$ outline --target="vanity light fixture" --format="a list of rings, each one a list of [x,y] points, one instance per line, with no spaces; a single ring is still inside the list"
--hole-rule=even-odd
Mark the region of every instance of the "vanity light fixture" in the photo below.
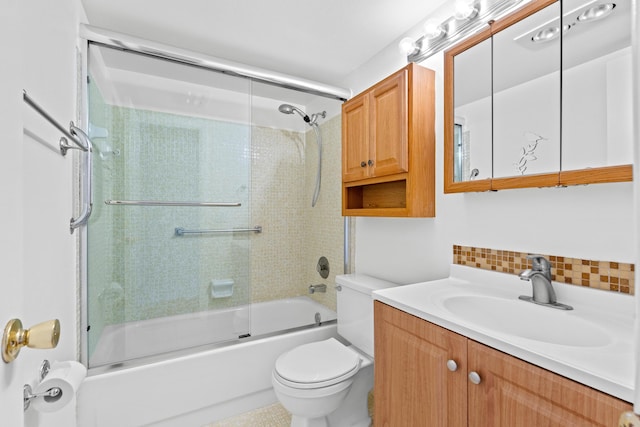
[[[433,19],[429,19],[423,24],[424,33],[424,37],[431,42],[438,40],[446,36],[446,32],[438,22]]]
[[[399,48],[401,52],[408,56],[409,56],[416,53],[420,50],[418,45],[416,41],[413,39],[409,37],[404,37],[399,43]]]
[[[599,4],[583,11],[576,19],[580,22],[589,22],[601,19],[606,17],[612,13],[616,5],[615,3],[605,3],[603,4]]]
[[[453,12],[449,3],[439,11],[435,11],[434,16],[438,15],[442,16],[442,9],[448,8],[449,17],[441,22],[431,19],[427,20],[423,27],[423,35],[416,39],[406,37],[400,41],[399,46],[402,53],[406,55],[408,62],[419,62],[455,43],[462,38],[471,34],[491,21],[496,19],[501,15],[513,9],[525,0],[457,0]]]
[[[475,5],[473,1],[465,0],[457,0],[455,4],[455,10],[453,15],[455,19],[460,20],[469,20],[474,18],[478,15],[479,9]]]

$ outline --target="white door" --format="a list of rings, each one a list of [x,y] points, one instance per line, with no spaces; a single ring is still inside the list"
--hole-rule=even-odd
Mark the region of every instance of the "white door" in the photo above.
[[[0,37],[0,50],[5,58],[11,58],[2,67],[0,82],[0,126],[3,136],[1,145],[3,153],[0,157],[0,222],[3,230],[0,240],[0,335],[9,319],[22,316],[23,299],[22,274],[22,193],[21,188],[22,148],[22,98],[20,67],[22,56],[19,43],[15,43],[16,34],[20,34],[19,17],[20,1],[3,1],[0,10],[0,26],[2,33]],[[22,367],[19,360],[10,364],[0,361],[0,411],[3,426],[23,426],[22,393]],[[16,66],[5,66],[11,62]]]
[[[77,56],[77,41],[79,2],[75,0],[47,1],[0,0],[0,51],[2,55],[0,70],[0,233],[0,338],[9,319],[19,318],[25,327],[57,317],[61,323],[61,337],[57,348],[49,350],[22,349],[17,359],[8,364],[0,360],[0,425],[10,427],[75,426],[75,404],[70,404],[61,411],[49,414],[23,410],[23,384],[37,385],[39,367],[44,358],[52,361],[75,360],[77,356],[75,253],[75,236],[69,235],[69,220],[72,215],[72,154],[63,159],[56,148],[61,133],[49,124],[23,101],[23,89],[43,106],[52,117],[65,126],[72,120],[76,120]]]

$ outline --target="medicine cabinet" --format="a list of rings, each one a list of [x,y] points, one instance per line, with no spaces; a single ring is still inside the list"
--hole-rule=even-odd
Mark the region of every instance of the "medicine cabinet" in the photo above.
[[[631,29],[631,2],[603,0],[534,0],[521,9],[488,25],[484,30],[445,52],[445,193],[628,181],[632,180],[633,128]]]

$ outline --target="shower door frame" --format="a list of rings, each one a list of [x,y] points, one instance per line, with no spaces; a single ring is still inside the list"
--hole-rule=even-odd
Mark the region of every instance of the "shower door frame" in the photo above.
[[[77,91],[77,108],[80,126],[84,131],[88,133],[89,113],[88,84],[88,50],[91,43],[179,63],[239,77],[244,77],[256,81],[342,101],[348,100],[353,95],[351,90],[237,63],[187,50],[174,47],[87,25],[81,24],[78,36],[86,42],[80,44],[80,49],[77,53],[78,80]],[[79,307],[78,344],[79,361],[89,368],[88,342],[89,338],[88,303],[88,252],[87,227],[86,225],[77,232],[77,283]],[[350,273],[352,252],[350,246],[351,221],[349,217],[344,217],[344,273]],[[129,361],[117,362],[119,367],[126,367],[133,363]],[[80,175],[78,158],[74,162],[75,173]],[[78,205],[79,197],[74,197],[74,205]],[[74,188],[74,193],[79,194],[80,188]],[[90,369],[105,369],[104,366]]]

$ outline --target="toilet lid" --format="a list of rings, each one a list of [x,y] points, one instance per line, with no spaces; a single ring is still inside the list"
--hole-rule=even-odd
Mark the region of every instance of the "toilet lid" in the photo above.
[[[349,349],[334,338],[302,345],[280,356],[276,361],[275,370],[279,377],[293,383],[303,384],[334,383],[330,380],[341,380],[354,374],[358,370],[361,360],[357,353]]]

